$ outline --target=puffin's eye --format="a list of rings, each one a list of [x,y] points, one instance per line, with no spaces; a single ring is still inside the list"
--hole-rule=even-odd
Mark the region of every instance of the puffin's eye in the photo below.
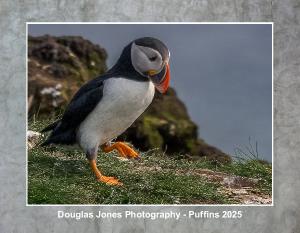
[[[157,59],[157,55],[155,55],[149,58],[150,61],[155,61]]]

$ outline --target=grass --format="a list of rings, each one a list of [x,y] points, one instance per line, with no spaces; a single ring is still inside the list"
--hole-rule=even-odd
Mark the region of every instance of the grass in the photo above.
[[[97,181],[94,176],[82,151],[78,149],[65,148],[61,147],[48,147],[44,148],[37,146],[28,151],[28,204],[231,204],[237,202],[219,190],[223,188],[220,183],[212,181],[202,176],[197,175],[198,169],[208,169],[215,171],[252,178],[258,178],[259,182],[256,188],[260,193],[271,194],[271,165],[259,162],[258,160],[236,161],[230,164],[216,166],[208,160],[191,161],[186,159],[177,159],[168,157],[156,150],[149,151],[145,153],[141,153],[141,160],[128,160],[124,161],[120,160],[115,152],[106,153],[98,152],[98,167],[105,175],[118,177],[125,185],[119,187],[106,185]],[[29,129],[34,130],[40,130],[46,124],[48,120],[34,121],[29,124]]]
[[[227,203],[226,198],[217,192],[218,185],[207,181],[194,175],[182,174],[174,174],[174,170],[169,167],[182,167],[176,165],[176,160],[168,159],[152,155],[142,154],[142,161],[120,161],[115,153],[104,154],[99,152],[98,159],[98,165],[105,175],[118,177],[125,184],[121,187],[108,186],[102,183],[96,181],[90,169],[83,153],[76,150],[68,150],[60,148],[55,148],[47,149],[35,147],[28,154],[28,199],[29,204],[38,204],[42,203],[55,204],[134,204],[170,204],[189,203],[193,202],[200,203]],[[155,169],[154,164],[161,169],[154,172]],[[185,167],[189,165],[180,162]]]

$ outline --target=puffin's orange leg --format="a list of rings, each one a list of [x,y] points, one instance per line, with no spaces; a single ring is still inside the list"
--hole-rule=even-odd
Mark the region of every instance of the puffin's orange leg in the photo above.
[[[139,157],[139,154],[127,145],[125,143],[119,142],[117,142],[110,146],[106,145],[103,145],[102,147],[103,151],[107,153],[113,150],[117,150],[119,152],[120,156],[127,158],[135,158],[135,159]]]
[[[92,159],[94,160],[89,160],[89,161],[91,168],[95,174],[98,180],[105,183],[109,185],[123,185],[119,180],[113,177],[110,177],[102,175],[98,168],[97,169],[96,160]]]

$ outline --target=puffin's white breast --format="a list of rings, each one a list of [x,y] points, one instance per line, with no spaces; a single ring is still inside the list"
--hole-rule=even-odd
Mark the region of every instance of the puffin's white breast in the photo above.
[[[83,149],[88,150],[105,143],[115,138],[125,131],[146,109],[152,101],[154,96],[155,90],[153,83],[151,81],[147,82],[141,82],[124,78],[110,78],[104,82],[103,96],[101,100],[95,108],[80,125],[77,134],[77,138],[80,145]]]

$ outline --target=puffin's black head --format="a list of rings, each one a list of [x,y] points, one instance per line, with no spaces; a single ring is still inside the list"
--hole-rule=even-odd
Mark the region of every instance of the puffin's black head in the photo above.
[[[170,75],[169,64],[170,53],[168,49],[164,43],[157,39],[150,37],[141,38],[134,40],[131,44],[131,61],[132,65],[137,72],[143,76],[149,78],[154,84],[157,89],[162,93],[166,92],[168,88],[170,79]]]

